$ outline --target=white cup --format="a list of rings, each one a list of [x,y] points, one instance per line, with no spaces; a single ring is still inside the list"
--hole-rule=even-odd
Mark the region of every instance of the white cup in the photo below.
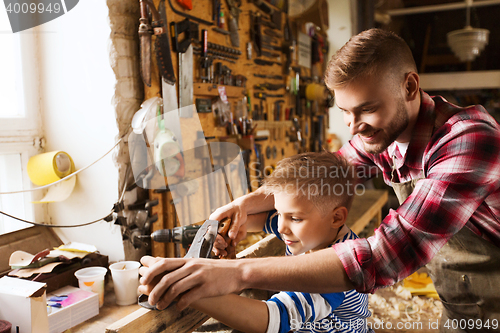
[[[97,267],[90,267],[84,268],[79,270],[74,273],[78,280],[80,289],[93,292],[99,294],[99,307],[102,307],[104,303],[104,278],[107,272],[107,268],[101,267],[95,266]]]
[[[136,261],[124,261],[115,263],[109,266],[113,281],[117,305],[128,305],[136,303],[138,294],[137,290],[139,286],[139,267],[142,265]]]

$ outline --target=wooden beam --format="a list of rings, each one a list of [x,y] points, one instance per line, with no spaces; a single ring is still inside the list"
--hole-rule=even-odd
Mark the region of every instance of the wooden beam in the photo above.
[[[247,258],[267,257],[272,256],[281,256],[285,254],[285,246],[284,242],[280,240],[274,235],[268,235],[263,239],[244,250],[238,253],[236,256],[238,259]]]
[[[162,311],[149,310],[145,308],[142,308],[114,323],[106,328],[106,333],[112,333],[145,332],[149,333],[164,332],[191,332],[198,327],[202,325],[205,321],[209,319],[209,316],[190,308],[188,308],[181,312],[177,310],[175,306],[170,306],[170,307]]]
[[[144,332],[148,333],[165,332],[188,333],[191,332],[203,324],[210,317],[196,310],[189,308],[181,312],[178,311],[175,306],[171,306],[163,311],[150,310],[142,308],[116,322],[106,328],[106,333],[129,333]],[[250,258],[285,255],[285,244],[273,235],[270,235],[265,238],[237,254],[237,258]]]

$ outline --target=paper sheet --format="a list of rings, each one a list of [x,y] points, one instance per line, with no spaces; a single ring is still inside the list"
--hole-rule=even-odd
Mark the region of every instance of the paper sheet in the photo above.
[[[62,201],[68,198],[71,194],[75,186],[76,182],[76,175],[68,179],[50,187],[46,195],[39,201],[34,201],[35,204],[44,203],[57,202]]]
[[[22,269],[14,270],[8,273],[9,276],[14,276],[23,278],[27,278],[30,277],[35,274],[45,273],[49,273],[53,271],[54,268],[63,263],[64,262],[53,262],[38,268]]]

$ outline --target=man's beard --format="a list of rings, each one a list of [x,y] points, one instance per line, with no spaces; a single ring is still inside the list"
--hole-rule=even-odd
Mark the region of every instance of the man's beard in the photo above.
[[[399,99],[398,106],[398,111],[394,119],[390,123],[387,127],[387,131],[382,129],[381,138],[381,142],[372,144],[366,143],[363,141],[365,149],[368,153],[375,154],[381,153],[387,149],[389,145],[393,143],[404,131],[408,127],[409,121],[408,111],[403,101]]]

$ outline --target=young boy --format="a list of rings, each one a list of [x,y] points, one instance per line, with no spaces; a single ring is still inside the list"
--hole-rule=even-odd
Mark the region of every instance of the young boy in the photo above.
[[[352,171],[348,163],[337,154],[324,153],[305,153],[285,159],[278,163],[276,170],[266,178],[263,185],[267,192],[274,195],[276,211],[248,216],[247,231],[257,231],[264,230],[269,233],[273,233],[286,244],[286,255],[300,255],[320,250],[331,246],[336,243],[358,238],[348,227],[344,225],[352,197],[353,186]],[[291,292],[279,292],[266,302],[255,300],[232,294],[224,296],[202,299],[195,302],[191,306],[234,328],[244,332],[267,332],[271,333],[295,331],[302,332],[370,332],[366,324],[366,318],[370,316],[367,295],[352,290],[346,292],[323,294]]]

